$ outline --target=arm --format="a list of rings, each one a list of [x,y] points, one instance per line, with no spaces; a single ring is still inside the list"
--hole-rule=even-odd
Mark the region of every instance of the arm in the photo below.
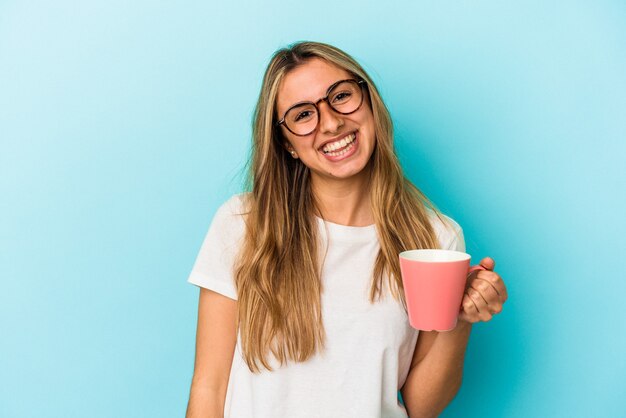
[[[420,332],[414,353],[409,374],[401,392],[410,418],[436,417],[452,400],[461,386],[465,353],[473,323],[490,321],[492,316],[501,312],[502,306],[508,297],[508,292],[500,276],[494,272],[495,261],[487,256],[479,263],[489,271],[479,271],[473,279],[469,279],[457,325],[451,332]]]
[[[234,300],[205,288],[201,288],[199,297],[198,320],[196,342],[196,351],[194,371],[186,417],[191,418],[222,418],[224,413],[224,405],[231,366],[237,338],[236,326],[237,302]]]
[[[459,321],[455,329],[448,332],[420,332],[413,357],[410,371],[406,381],[401,390],[403,400],[410,418],[437,417],[454,397],[460,388],[462,379],[464,358],[472,324],[464,321]]]

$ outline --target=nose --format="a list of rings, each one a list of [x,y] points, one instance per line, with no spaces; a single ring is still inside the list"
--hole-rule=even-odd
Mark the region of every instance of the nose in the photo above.
[[[326,101],[323,101],[318,105],[319,109],[319,128],[322,133],[336,133],[341,126],[343,126],[343,120],[340,114],[334,111]]]

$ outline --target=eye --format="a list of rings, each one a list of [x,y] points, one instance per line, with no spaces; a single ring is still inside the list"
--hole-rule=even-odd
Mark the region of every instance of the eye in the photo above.
[[[295,116],[294,121],[296,121],[296,122],[308,119],[312,116],[312,112],[310,110],[307,110],[300,112]]]
[[[351,97],[352,93],[350,92],[340,92],[333,97],[333,102],[343,102],[347,100]]]

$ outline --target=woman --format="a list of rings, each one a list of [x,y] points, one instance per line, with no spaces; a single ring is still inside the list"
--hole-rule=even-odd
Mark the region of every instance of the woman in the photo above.
[[[393,148],[393,136],[391,118],[372,80],[353,58],[331,45],[304,41],[275,52],[266,71],[254,116],[251,170],[251,192],[231,197],[216,213],[188,281],[200,287],[195,366],[187,417],[407,417],[437,416],[460,388],[464,356],[472,322],[487,321],[500,310],[507,296],[505,287],[489,257],[480,262],[488,270],[470,276],[457,327],[449,332],[419,332],[408,325],[397,254],[407,249],[432,248],[466,250],[461,227],[452,219],[439,213],[431,202],[404,177]],[[396,397],[400,389],[404,405]]]

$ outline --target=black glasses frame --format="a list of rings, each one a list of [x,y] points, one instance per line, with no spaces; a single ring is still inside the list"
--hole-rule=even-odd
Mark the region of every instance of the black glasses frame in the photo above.
[[[299,136],[305,136],[309,135],[316,130],[319,124],[320,112],[318,105],[320,102],[325,101],[334,112],[345,115],[351,114],[360,109],[365,95],[363,91],[363,86],[367,84],[365,80],[347,79],[340,80],[332,84],[327,90],[326,95],[315,102],[310,102],[306,101],[297,103],[290,107],[284,114],[282,118],[275,124],[277,128],[282,125],[293,134]],[[339,84],[348,81],[355,81],[362,90],[361,101],[357,107],[353,111],[345,113],[339,111],[334,108],[330,102],[329,99],[330,92]],[[307,104],[312,104],[316,109],[317,121],[314,129],[305,134],[299,134],[292,131],[285,122],[286,115],[294,108],[295,108]]]

